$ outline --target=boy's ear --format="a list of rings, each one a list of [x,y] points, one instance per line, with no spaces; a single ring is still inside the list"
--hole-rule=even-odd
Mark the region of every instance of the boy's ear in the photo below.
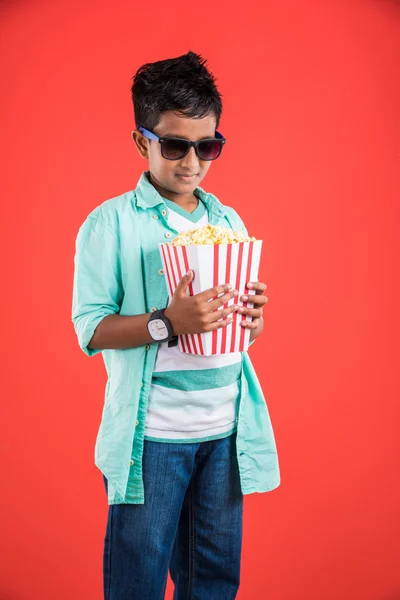
[[[131,136],[136,146],[139,153],[142,158],[147,159],[149,158],[148,146],[148,142],[146,138],[142,135],[140,131],[135,129],[131,132]]]

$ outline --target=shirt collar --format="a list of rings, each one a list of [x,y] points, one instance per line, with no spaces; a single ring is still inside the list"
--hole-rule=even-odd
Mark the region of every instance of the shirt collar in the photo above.
[[[160,204],[165,204],[163,199],[154,186],[149,182],[149,170],[142,173],[135,189],[137,205],[145,210],[149,208],[153,208]],[[203,201],[207,208],[207,210],[213,212],[221,218],[225,215],[225,209],[223,204],[212,194],[207,192],[198,186],[195,190],[196,195]]]

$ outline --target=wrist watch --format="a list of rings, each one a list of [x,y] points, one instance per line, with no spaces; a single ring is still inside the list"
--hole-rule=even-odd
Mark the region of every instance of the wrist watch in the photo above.
[[[173,327],[170,320],[164,315],[165,308],[163,309],[154,311],[151,315],[147,323],[147,327],[150,335],[154,341],[161,342],[168,342],[168,346],[171,347],[178,345],[178,336],[175,335],[173,331]]]

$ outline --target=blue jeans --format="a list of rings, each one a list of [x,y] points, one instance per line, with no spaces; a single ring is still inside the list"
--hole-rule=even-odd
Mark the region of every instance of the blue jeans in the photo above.
[[[104,600],[163,600],[169,571],[174,584],[174,600],[231,600],[235,598],[239,587],[242,537],[242,520],[243,496],[241,491],[236,453],[236,433],[222,439],[199,443],[180,444],[144,441],[143,472],[145,496],[144,504],[119,504],[109,506],[103,558]]]

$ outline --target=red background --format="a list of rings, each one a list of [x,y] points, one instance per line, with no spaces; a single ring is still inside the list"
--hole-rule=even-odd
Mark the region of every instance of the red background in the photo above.
[[[191,49],[206,56],[217,78],[226,105],[220,128],[229,141],[220,160],[214,164],[202,186],[242,213],[250,233],[265,240],[261,277],[268,285],[265,333],[250,350],[267,398],[277,441],[283,484],[272,493],[246,496],[241,600],[395,600],[400,598],[399,532],[399,364],[398,269],[400,128],[399,123],[400,3],[388,1],[260,1],[235,5],[227,1],[184,4],[84,1],[2,2],[1,32],[2,82],[2,236],[2,380],[0,600],[94,600],[102,598],[101,562],[107,507],[102,477],[93,462],[94,443],[102,412],[105,372],[101,356],[90,360],[79,350],[70,319],[75,236],[86,215],[102,201],[134,188],[146,164],[141,161],[130,138],[133,116],[129,91],[132,74],[142,63],[179,55]]]

